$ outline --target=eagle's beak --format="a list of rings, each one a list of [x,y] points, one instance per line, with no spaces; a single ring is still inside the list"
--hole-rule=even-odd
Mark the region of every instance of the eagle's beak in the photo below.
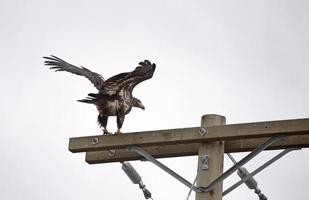
[[[153,72],[154,72],[156,68],[156,64],[154,62],[152,65]]]
[[[140,108],[143,110],[145,110],[145,108],[143,104],[140,104],[139,107]]]
[[[145,108],[141,101],[138,99],[133,97],[133,106],[141,109],[145,110]]]

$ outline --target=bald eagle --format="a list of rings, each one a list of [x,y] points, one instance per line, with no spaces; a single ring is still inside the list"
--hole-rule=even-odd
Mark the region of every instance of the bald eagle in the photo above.
[[[53,66],[49,68],[57,71],[64,71],[68,72],[85,77],[91,81],[98,91],[98,93],[91,93],[84,99],[77,101],[85,103],[94,104],[97,109],[99,114],[97,119],[98,123],[103,129],[103,134],[110,134],[106,128],[109,115],[110,116],[117,116],[117,126],[118,130],[115,134],[121,133],[120,129],[121,129],[126,115],[131,111],[132,107],[140,108],[144,110],[145,108],[141,101],[137,98],[133,97],[132,92],[135,86],[145,80],[152,78],[156,65],[152,63],[147,60],[140,62],[138,66],[131,72],[121,73],[110,78],[106,80],[99,74],[91,71],[84,67],[78,67],[71,64],[55,56],[51,55],[50,57],[44,57],[46,66]]]

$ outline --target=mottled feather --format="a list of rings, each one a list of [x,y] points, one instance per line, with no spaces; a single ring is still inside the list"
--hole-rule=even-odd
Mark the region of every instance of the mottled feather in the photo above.
[[[97,73],[93,72],[88,69],[84,67],[77,67],[55,56],[45,57],[45,65],[52,66],[50,69],[55,69],[55,71],[65,71],[88,78],[94,85],[98,89],[98,93],[91,93],[84,99],[77,101],[96,105],[99,114],[98,119],[99,124],[104,128],[104,134],[108,133],[106,127],[107,123],[108,116],[117,116],[117,121],[118,133],[125,119],[125,115],[129,113],[133,107],[137,107],[142,109],[146,109],[145,108],[141,101],[133,96],[132,93],[133,88],[139,83],[152,77],[156,67],[154,63],[153,64],[147,60],[140,62],[138,66],[131,72],[121,73],[110,78],[105,81],[101,75]]]
[[[82,67],[77,67],[55,56],[51,55],[51,57],[42,57],[46,59],[45,62],[44,60],[45,65],[54,66],[49,68],[51,69],[55,69],[56,72],[60,71],[64,71],[72,73],[78,75],[83,76],[90,80],[98,90],[100,90],[104,84],[104,79],[100,74],[93,72],[86,68],[81,66]]]

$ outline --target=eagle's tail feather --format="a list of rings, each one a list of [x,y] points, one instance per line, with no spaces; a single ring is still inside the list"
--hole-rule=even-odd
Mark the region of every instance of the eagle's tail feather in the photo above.
[[[94,98],[98,98],[103,97],[103,95],[98,93],[90,93],[87,95]]]
[[[86,98],[84,99],[78,100],[76,101],[84,103],[95,104],[96,103],[96,99]]]
[[[96,104],[95,103],[93,100],[86,99],[82,99],[80,100],[76,100],[79,102],[92,104]]]
[[[97,98],[92,96],[89,94],[88,93],[89,96],[84,99],[80,100],[76,100],[79,102],[85,103],[94,104],[97,102]]]
[[[86,96],[86,98],[81,100],[76,100],[79,102],[92,104],[96,104],[98,100],[101,96],[101,94],[89,93],[87,98]]]

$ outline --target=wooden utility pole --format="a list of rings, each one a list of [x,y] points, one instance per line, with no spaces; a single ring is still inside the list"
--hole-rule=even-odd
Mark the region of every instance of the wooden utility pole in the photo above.
[[[70,138],[69,149],[72,153],[86,152],[86,162],[92,164],[129,161],[132,160],[140,160],[146,158],[144,153],[148,154],[148,159],[161,168],[165,168],[167,172],[176,178],[172,171],[168,169],[154,158],[166,158],[170,157],[198,155],[197,187],[195,187],[196,195],[196,200],[222,200],[222,181],[237,169],[235,165],[228,170],[223,175],[223,157],[225,153],[252,151],[253,152],[239,162],[238,166],[244,164],[255,156],[256,152],[260,152],[266,148],[266,150],[309,147],[309,118],[274,121],[257,122],[237,124],[225,124],[225,117],[218,115],[203,115],[201,122],[201,127],[184,128],[138,132],[116,135],[97,135],[91,136]],[[187,186],[193,188],[191,183],[178,176],[178,180],[182,182]],[[117,154],[110,154],[108,149],[115,149]],[[131,151],[140,148],[145,153]],[[206,188],[212,188],[207,191]]]
[[[207,187],[209,184],[223,173],[224,149],[224,141],[214,141],[216,142],[202,143],[199,145],[198,154],[198,160],[197,181],[197,187]],[[200,132],[200,134],[207,134],[207,127],[214,126],[223,125],[227,122],[224,116],[216,115],[203,115],[201,121],[201,127],[205,127],[204,132]],[[196,200],[222,200],[222,192],[223,184],[221,183],[216,186],[213,191],[206,193],[196,193]],[[209,166],[203,167],[203,163]],[[205,157],[207,157],[208,161],[205,160]]]

